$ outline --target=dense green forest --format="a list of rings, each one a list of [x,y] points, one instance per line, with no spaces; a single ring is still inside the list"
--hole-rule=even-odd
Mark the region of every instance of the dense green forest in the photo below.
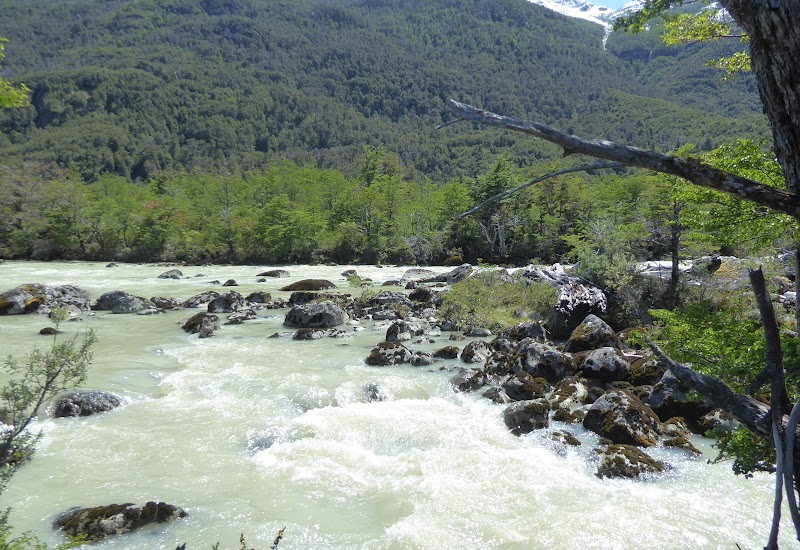
[[[455,97],[505,114],[535,118],[574,133],[668,151],[692,142],[700,154],[740,138],[760,139],[769,133],[750,76],[725,81],[704,63],[742,47],[737,42],[665,47],[657,30],[639,35],[612,33],[604,50],[601,26],[561,16],[522,0],[355,1],[323,0],[114,0],[8,0],[0,14],[0,33],[9,37],[3,75],[32,89],[30,106],[0,112],[0,256],[13,258],[289,262],[454,262],[482,260],[505,263],[577,259],[590,241],[611,249],[611,258],[660,258],[665,252],[666,219],[658,209],[657,177],[634,173],[574,175],[551,180],[466,221],[454,222],[452,217],[495,193],[566,165],[555,147],[522,137],[460,123],[437,131],[435,126],[451,119],[445,101]],[[703,251],[731,247],[721,235],[704,244]],[[619,228],[621,237],[605,238],[609,228]]]
[[[440,182],[452,176],[474,176],[486,169],[499,151],[510,151],[515,161],[526,166],[553,155],[552,150],[519,137],[458,127],[436,133],[434,126],[449,118],[445,100],[455,98],[513,116],[534,117],[578,134],[626,142],[667,151],[692,141],[706,150],[737,137],[757,137],[767,131],[750,77],[724,83],[703,62],[742,45],[735,43],[666,48],[655,31],[637,36],[615,33],[602,49],[603,29],[598,25],[564,17],[523,0],[354,1],[180,0],[100,1],[8,0],[0,14],[0,29],[9,40],[4,69],[9,77],[25,82],[33,91],[31,107],[3,113],[0,119],[0,162],[35,160],[76,170],[88,182],[105,172],[143,181],[170,170],[218,171],[222,167],[256,168],[277,155],[354,175],[364,145],[383,146],[399,155],[413,178],[428,177]]]

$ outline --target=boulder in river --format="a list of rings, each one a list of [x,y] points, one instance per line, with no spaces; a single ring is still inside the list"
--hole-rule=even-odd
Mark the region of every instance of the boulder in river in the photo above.
[[[102,412],[109,411],[118,407],[122,404],[121,398],[109,392],[101,391],[83,390],[66,393],[60,396],[55,406],[54,417],[68,417],[87,416]]]
[[[214,332],[220,328],[220,324],[219,317],[213,314],[204,312],[200,312],[188,319],[183,325],[183,330],[192,334],[198,334],[200,338],[205,338],[211,336]]]
[[[664,463],[653,458],[635,446],[620,444],[612,444],[606,449],[599,452],[601,458],[596,475],[601,478],[605,477],[614,478],[636,478],[648,474],[653,475],[663,472],[665,467]]]
[[[520,343],[515,360],[521,362],[521,368],[535,377],[542,377],[552,382],[574,374],[577,369],[574,359],[570,354],[561,352],[550,346],[527,338]]]
[[[503,414],[504,422],[514,435],[520,435],[532,432],[534,430],[548,427],[549,421],[550,403],[544,399],[536,399],[532,400],[520,401],[513,403],[506,408]]]
[[[182,303],[181,300],[175,298],[161,297],[151,297],[150,300],[155,306],[156,308],[164,310],[171,310],[180,308]]]
[[[208,291],[196,295],[190,298],[183,303],[183,307],[192,308],[196,308],[208,303],[221,295],[215,291]]]
[[[478,340],[479,341],[473,341],[467,344],[461,353],[460,357],[463,362],[470,363],[484,363],[491,353],[491,350],[486,342]]]
[[[590,407],[583,421],[584,427],[616,443],[649,447],[655,445],[660,434],[660,420],[651,409],[627,390],[616,389],[608,392],[597,399]]]
[[[284,321],[285,326],[304,328],[331,328],[342,324],[348,320],[348,315],[341,307],[330,301],[324,301],[326,302],[312,303],[294,306],[287,314]]]
[[[72,306],[81,310],[89,309],[89,296],[87,292],[73,285],[66,285],[55,287],[34,283],[21,285],[0,294],[0,315],[10,315],[36,312],[41,313],[48,313],[55,307]]]
[[[411,363],[413,355],[410,350],[398,342],[382,342],[377,345],[370,353],[365,361],[367,365],[376,366],[386,366],[400,364]]]
[[[242,311],[250,308],[242,296],[242,295],[235,291],[230,291],[218,296],[208,303],[207,309],[209,313],[230,313]]]
[[[172,269],[167,271],[160,274],[157,278],[162,279],[180,279],[183,277],[183,273],[178,269]]]
[[[606,382],[628,380],[630,373],[630,366],[627,359],[619,349],[611,347],[602,347],[589,352],[584,359],[582,367],[583,374],[588,377],[596,378]]]
[[[227,279],[222,285],[222,286],[227,287],[239,286],[237,282],[233,279]]]
[[[128,314],[137,313],[149,309],[156,309],[154,304],[145,298],[131,295],[121,296],[111,307],[111,312],[114,314]]]
[[[336,288],[336,286],[332,281],[321,279],[303,279],[305,280],[298,281],[285,286],[280,289],[282,291],[318,291]]]
[[[54,523],[54,527],[73,537],[83,536],[92,541],[134,530],[150,524],[156,524],[184,518],[188,516],[187,512],[179,507],[162,502],[151,502],[141,505],[129,503],[121,504],[114,504],[89,508],[77,508],[66,511],[57,517]]]
[[[259,303],[264,304],[272,301],[272,297],[269,292],[261,291],[256,291],[247,295],[245,299],[248,302]]]
[[[290,276],[290,272],[286,270],[280,269],[276,269],[274,270],[269,270],[258,274],[257,276],[260,277],[285,278]]]

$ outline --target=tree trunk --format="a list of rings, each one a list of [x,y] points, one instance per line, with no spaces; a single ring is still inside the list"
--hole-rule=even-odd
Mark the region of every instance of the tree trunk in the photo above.
[[[800,192],[800,0],[721,0],[721,4],[726,8],[737,23],[750,36],[750,51],[753,69],[765,114],[768,118],[772,131],[776,155],[785,175],[788,189],[793,194]]]

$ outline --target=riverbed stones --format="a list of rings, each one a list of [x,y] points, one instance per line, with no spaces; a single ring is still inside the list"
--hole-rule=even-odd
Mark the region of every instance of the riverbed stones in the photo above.
[[[525,401],[539,399],[545,397],[545,388],[537,382],[528,373],[519,373],[507,381],[501,386],[507,396],[514,401]]]
[[[413,268],[406,270],[399,282],[401,286],[404,286],[411,281],[418,281],[423,280],[432,279],[436,277],[436,273],[432,270],[421,268]]]
[[[140,528],[150,524],[159,524],[184,518],[188,516],[187,512],[181,508],[167,503],[150,501],[143,505],[138,505],[130,503],[118,504],[88,508],[77,508],[69,510],[58,516],[54,523],[54,527],[73,537],[85,536],[89,541],[94,541]]]
[[[590,314],[583,321],[572,333],[564,348],[564,352],[573,352],[588,351],[604,347],[619,347],[619,343],[615,333],[610,326],[597,316]]]
[[[635,446],[622,444],[611,444],[604,450],[597,452],[600,456],[600,461],[596,475],[601,478],[623,478],[634,479],[644,475],[654,475],[663,472],[665,467],[664,463],[653,458]]]
[[[427,323],[411,322],[413,321],[396,320],[387,329],[385,340],[389,342],[397,342],[408,341],[416,336],[420,336],[424,333]]]
[[[253,320],[257,318],[257,314],[251,309],[244,309],[244,310],[232,313],[226,318],[225,325],[236,325],[241,324],[246,321]]]
[[[336,288],[336,285],[331,281],[323,279],[304,279],[285,286],[280,289],[282,291],[318,291]]]
[[[411,363],[413,355],[411,351],[399,342],[382,342],[377,345],[370,353],[365,362],[367,365],[376,366],[387,366],[407,363]]]
[[[183,325],[183,330],[192,334],[198,334],[199,338],[204,338],[212,336],[214,332],[220,328],[219,316],[205,312],[200,312],[188,319]]]
[[[659,419],[653,411],[627,390],[615,389],[606,393],[597,399],[588,410],[583,422],[584,427],[616,443],[648,447],[656,444],[660,432]]]
[[[67,393],[60,396],[55,406],[54,412],[54,416],[59,418],[64,417],[68,417],[89,416],[97,413],[109,411],[119,407],[122,403],[121,398],[114,394],[109,392],[92,390],[81,390]]]
[[[434,362],[434,358],[432,353],[424,351],[414,351],[412,354],[411,364],[415,366],[429,366]]]
[[[519,401],[508,406],[504,411],[503,416],[506,426],[510,429],[512,434],[519,436],[536,430],[548,427],[549,421],[550,403],[544,399],[536,399],[534,400]]]
[[[342,324],[349,319],[347,313],[338,305],[330,301],[306,304],[293,306],[286,316],[284,322],[285,326],[304,328],[331,328]]]

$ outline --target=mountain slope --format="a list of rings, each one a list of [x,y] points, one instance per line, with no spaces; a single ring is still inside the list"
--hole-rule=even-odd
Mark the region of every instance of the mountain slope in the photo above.
[[[286,156],[353,171],[364,144],[383,145],[397,153],[414,172],[437,179],[479,173],[499,151],[509,151],[522,164],[554,156],[553,148],[522,137],[458,126],[436,132],[433,126],[449,119],[446,99],[455,98],[514,116],[533,117],[582,135],[625,141],[666,151],[688,140],[708,146],[742,135],[758,135],[766,130],[750,80],[744,79],[723,89],[716,74],[701,65],[706,47],[667,50],[650,44],[651,36],[610,38],[608,52],[601,48],[604,29],[593,23],[567,18],[523,0],[290,0],[76,0],[67,4],[56,0],[7,0],[0,16],[0,25],[10,40],[4,69],[33,89],[32,107],[0,114],[0,162],[38,161],[73,168],[89,180],[106,171],[134,179],[148,179],[166,170],[255,166],[274,156]],[[679,71],[690,80],[671,81],[670,71]],[[694,122],[685,128],[670,121],[690,118]],[[643,123],[648,116],[661,122],[657,129]]]

